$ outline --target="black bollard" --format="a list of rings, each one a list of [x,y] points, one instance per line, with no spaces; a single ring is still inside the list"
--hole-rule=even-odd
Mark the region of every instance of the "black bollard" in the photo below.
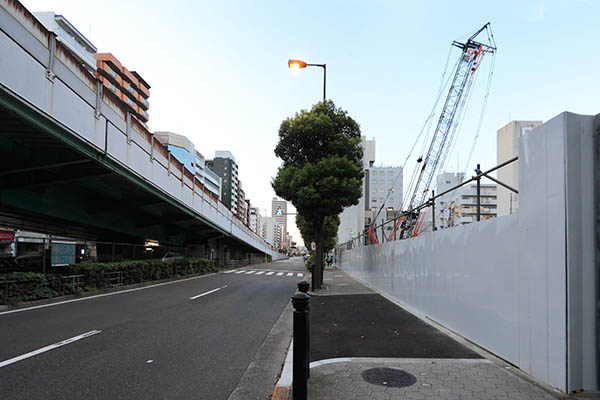
[[[307,400],[307,381],[308,377],[307,342],[306,329],[308,321],[308,312],[310,296],[308,294],[300,292],[292,295],[292,303],[294,308],[293,325],[293,382],[292,386],[293,400]]]
[[[306,351],[307,357],[306,355],[307,369],[307,378],[310,378],[310,312],[310,304],[307,308],[307,313],[308,313],[307,317],[306,330]],[[310,283],[304,280],[297,283],[298,289],[299,291],[308,295],[308,291],[310,287]]]

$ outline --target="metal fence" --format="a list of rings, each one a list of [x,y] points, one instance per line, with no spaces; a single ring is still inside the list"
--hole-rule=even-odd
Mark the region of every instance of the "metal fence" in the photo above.
[[[369,245],[404,239],[415,236],[419,233],[417,225],[415,228],[417,230],[415,235],[406,237],[403,227],[408,218],[414,218],[424,211],[428,208],[432,208],[432,218],[431,225],[432,231],[437,230],[436,225],[436,221],[435,204],[437,199],[462,187],[472,182],[476,182],[477,186],[476,201],[476,221],[481,221],[482,208],[481,179],[486,178],[511,191],[518,194],[518,190],[508,185],[489,175],[491,173],[518,160],[518,156],[510,159],[486,171],[481,171],[479,163],[475,171],[476,175],[465,181],[437,195],[432,190],[432,197],[425,202],[408,210],[401,213],[377,226],[373,225],[369,226],[357,237],[338,246],[338,250],[348,250],[365,245]]]

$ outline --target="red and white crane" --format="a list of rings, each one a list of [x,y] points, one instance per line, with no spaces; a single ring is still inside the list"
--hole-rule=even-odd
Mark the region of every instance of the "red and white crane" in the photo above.
[[[442,109],[426,155],[418,158],[415,173],[416,178],[411,184],[403,209],[408,212],[406,217],[399,220],[394,228],[394,232],[401,225],[401,238],[416,236],[418,235],[425,213],[413,210],[427,201],[431,194],[432,181],[443,165],[454,140],[476,74],[485,56],[497,52],[489,22],[468,38],[465,43],[454,41],[452,45],[462,50],[456,68],[449,91]],[[484,32],[487,33],[488,43],[482,43],[476,39]]]

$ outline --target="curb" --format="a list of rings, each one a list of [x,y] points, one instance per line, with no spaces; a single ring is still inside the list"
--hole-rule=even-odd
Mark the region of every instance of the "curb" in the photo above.
[[[287,400],[289,396],[292,383],[292,379],[293,346],[293,339],[289,343],[287,354],[282,371],[271,398],[271,400]]]
[[[255,355],[253,360],[245,371],[238,384],[233,390],[227,400],[238,400],[271,398],[275,380],[280,376],[281,366],[285,364],[285,354],[288,344],[291,339],[292,311],[292,305],[289,300],[279,317],[265,338],[262,344]],[[282,399],[286,400],[288,397],[276,397],[277,400]]]
[[[272,395],[270,400],[288,400],[290,395],[291,391],[293,373],[293,337],[288,346],[287,354],[280,377],[276,384]],[[305,279],[310,283],[312,280],[312,273],[309,271],[306,272],[310,275]],[[312,296],[312,292],[308,293]]]

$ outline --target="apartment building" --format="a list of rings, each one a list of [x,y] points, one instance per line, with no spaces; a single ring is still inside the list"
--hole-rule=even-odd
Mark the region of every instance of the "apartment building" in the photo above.
[[[378,226],[387,220],[386,213],[386,209],[395,210],[399,210],[402,208],[403,190],[403,171],[401,167],[385,167],[370,167],[365,172],[365,202],[366,210],[375,210],[376,221],[370,221]]]
[[[110,53],[96,53],[94,56],[96,60],[96,76],[105,88],[109,90],[117,96],[121,101],[127,105],[131,115],[139,121],[145,126],[149,118],[148,111],[149,107],[149,103],[148,99],[150,94],[149,90],[151,86],[135,71],[130,71],[126,68]]]
[[[70,52],[89,72],[94,73],[96,70],[96,60],[94,56],[98,49],[62,15],[58,15],[51,11],[46,12],[33,12],[33,14],[42,24],[46,29],[52,32],[56,35],[56,39],[62,43]]]
[[[442,229],[465,224],[477,221],[477,187],[476,183],[470,183],[444,195],[436,199],[436,228]],[[480,202],[481,210],[480,219],[485,220],[497,216],[497,185],[482,182],[480,186]],[[463,182],[465,178],[464,173],[459,173],[445,172],[437,176],[437,191],[441,193]],[[430,230],[431,220],[428,216],[423,230]]]
[[[162,131],[154,132],[155,138],[168,149],[172,157],[178,160],[190,173],[195,175],[196,182],[199,182],[215,196],[215,198],[220,199],[221,193],[221,178],[205,166],[205,159],[203,155],[195,149],[194,144],[185,136],[171,132]]]
[[[228,151],[216,151],[215,156],[213,160],[206,160],[206,166],[222,179],[221,196],[221,200],[224,205],[226,205],[236,216],[238,212],[238,189],[239,185],[238,172],[238,166],[232,153]]]
[[[260,209],[257,207],[250,207],[249,214],[249,228],[254,232],[262,236],[261,234],[262,220],[262,216],[260,213]]]

